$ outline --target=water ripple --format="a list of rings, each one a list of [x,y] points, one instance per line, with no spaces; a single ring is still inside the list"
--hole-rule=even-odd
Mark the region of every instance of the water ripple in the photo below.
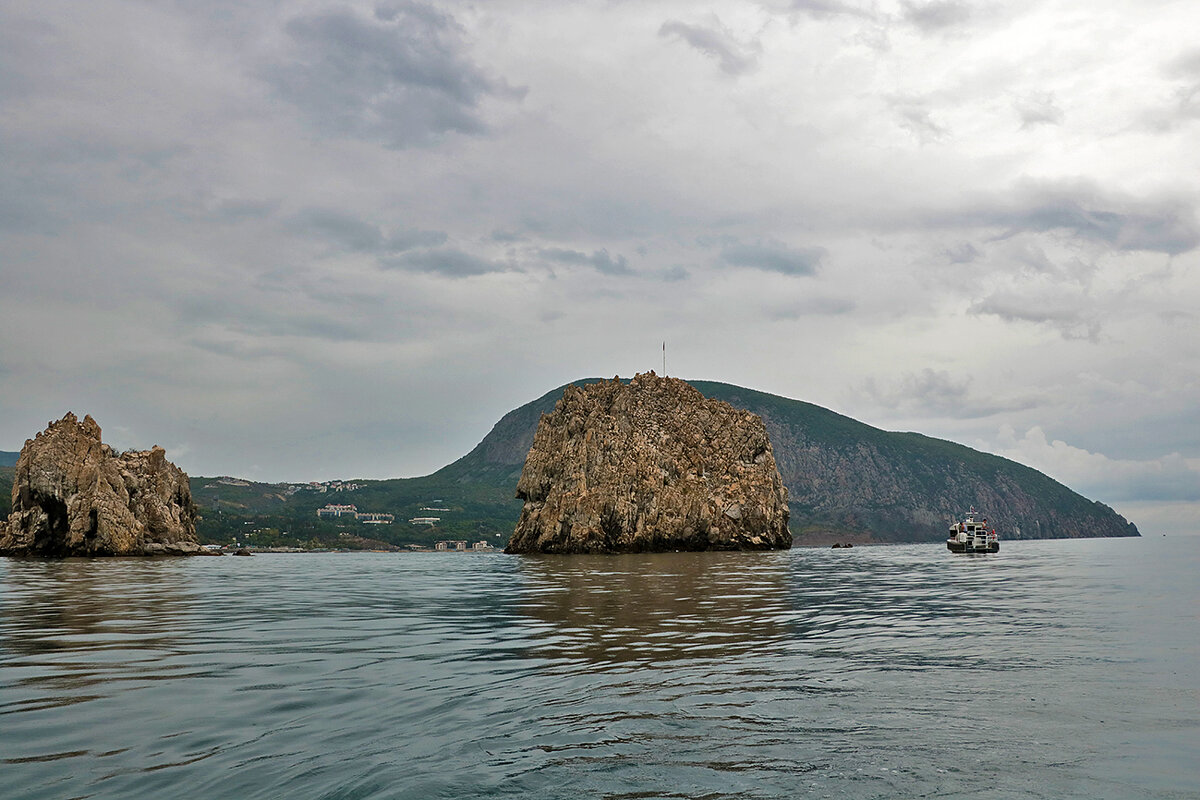
[[[1191,764],[1200,749],[1199,627],[1191,581],[1198,558],[1190,551],[1153,551],[1151,542],[1008,543],[999,557],[955,557],[933,546],[791,551],[787,553],[518,558],[469,554],[260,556],[253,559],[0,561],[0,747],[11,796],[24,798],[182,796],[263,798],[636,797],[1173,797],[1200,792]]]

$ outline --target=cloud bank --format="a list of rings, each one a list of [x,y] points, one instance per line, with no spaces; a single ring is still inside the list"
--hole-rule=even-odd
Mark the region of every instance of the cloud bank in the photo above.
[[[723,1],[701,10],[677,3],[349,2],[148,4],[46,0],[0,8],[0,377],[0,449],[11,449],[68,409],[95,415],[118,446],[178,446],[186,470],[280,480],[428,473],[469,450],[504,412],[568,380],[654,368],[666,339],[676,375],[723,380],[818,403],[886,428],[916,430],[1017,457],[1105,500],[1160,504],[1153,513],[1195,519],[1194,462],[1200,455],[1200,198],[1195,189],[1200,59],[1189,33],[1200,12],[1150,14],[1127,3],[796,0]]]

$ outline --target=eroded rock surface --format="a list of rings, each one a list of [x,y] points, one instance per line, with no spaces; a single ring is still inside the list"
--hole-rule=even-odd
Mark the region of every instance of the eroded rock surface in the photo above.
[[[12,511],[6,522],[0,524],[0,555],[85,556],[203,554],[195,534],[196,508],[192,500],[187,475],[166,459],[163,448],[118,454],[101,441],[101,428],[89,415],[80,421],[71,412],[25,443],[15,468],[12,495]]]
[[[584,387],[568,386],[552,413],[542,416],[517,487],[517,497],[526,503],[506,552],[586,553],[679,550],[759,550],[791,547],[787,497],[762,420],[758,416],[704,396],[687,382],[646,373],[635,376],[628,386],[616,379]]]

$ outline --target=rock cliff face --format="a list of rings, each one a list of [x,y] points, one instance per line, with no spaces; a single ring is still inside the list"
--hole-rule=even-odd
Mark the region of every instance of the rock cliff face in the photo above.
[[[506,551],[559,553],[769,549],[790,547],[787,496],[761,418],[705,396],[684,381],[659,377],[651,372],[637,376],[627,385],[615,379],[583,387],[568,386],[552,412],[541,418],[517,486],[517,497],[526,503]]]
[[[11,512],[6,523],[0,523],[0,555],[83,556],[198,554],[205,552],[197,543],[195,533],[195,511],[186,474],[165,459],[165,451],[158,446],[148,451],[117,454],[101,441],[101,427],[88,415],[81,422],[70,413],[25,444],[14,470]]]

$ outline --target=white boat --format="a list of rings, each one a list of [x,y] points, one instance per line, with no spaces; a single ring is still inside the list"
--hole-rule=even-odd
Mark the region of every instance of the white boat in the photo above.
[[[988,520],[979,516],[973,507],[963,520],[950,526],[950,535],[947,541],[947,547],[951,552],[960,553],[995,553],[999,551],[999,540],[994,528],[989,528]]]

